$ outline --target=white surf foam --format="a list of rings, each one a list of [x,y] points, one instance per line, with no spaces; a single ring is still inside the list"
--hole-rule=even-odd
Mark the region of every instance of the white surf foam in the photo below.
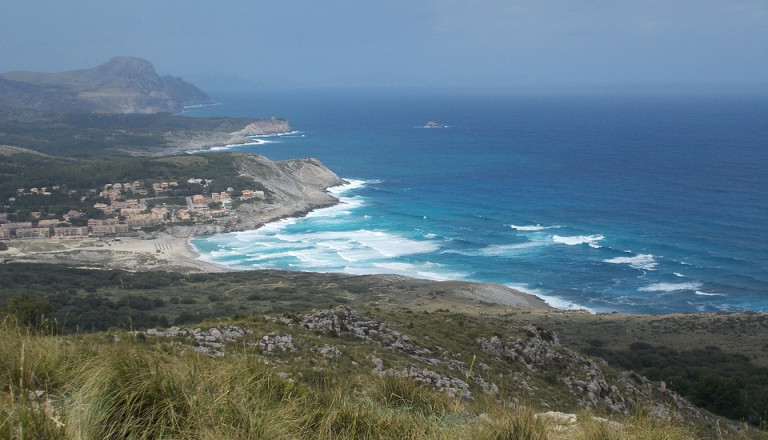
[[[221,146],[215,146],[208,148],[189,150],[184,151],[187,154],[192,154],[212,152],[216,152],[227,151],[236,148],[240,147],[261,145],[273,142],[271,141],[262,139],[250,138],[250,141],[248,142],[233,144],[229,144]]]
[[[303,132],[299,130],[293,130],[293,131],[285,133],[281,133],[267,134],[250,136],[249,138],[255,139],[260,138],[278,137],[289,136],[294,136],[301,135],[301,137],[304,137],[304,132]]]
[[[601,235],[589,235],[569,236],[565,236],[553,235],[552,240],[556,243],[563,244],[571,246],[577,245],[586,244],[593,248],[600,248],[600,245],[596,244],[600,241],[605,239],[605,236]]]
[[[365,202],[363,198],[344,197],[339,199],[341,203],[330,207],[314,210],[306,215],[306,219],[325,220],[332,220],[336,218],[352,215],[355,209],[365,206]]]
[[[397,234],[361,229],[363,230],[335,232],[324,232],[309,234],[301,239],[304,241],[309,242],[320,240],[325,241],[328,245],[328,241],[339,242],[343,242],[345,246],[354,249],[364,248],[373,250],[377,252],[379,258],[394,258],[416,254],[434,252],[440,248],[436,243],[413,240]]]
[[[670,292],[692,290],[696,290],[701,287],[701,283],[697,282],[687,282],[683,283],[657,283],[642,287],[638,288],[638,291],[647,292]]]
[[[519,253],[523,250],[545,246],[545,242],[530,241],[528,242],[504,245],[492,245],[473,253],[473,255],[488,256],[512,256]]]
[[[696,290],[695,293],[696,295],[705,296],[727,296],[727,295],[719,293],[712,293],[700,291]]]
[[[258,230],[235,234],[232,240],[219,240],[220,249],[209,253],[210,259],[217,260],[219,256],[231,257],[239,254],[247,257],[246,265],[256,268],[277,267],[286,263],[285,259],[303,270],[337,270],[348,266],[362,268],[377,263],[393,263],[395,259],[406,256],[433,252],[439,249],[439,245],[433,241],[414,240],[398,234],[379,231],[362,229],[350,231],[323,231],[304,233],[291,233],[282,227],[271,231]],[[433,278],[437,275],[429,275]]]
[[[568,300],[559,297],[546,294],[537,289],[533,289],[525,285],[512,283],[507,283],[503,285],[527,294],[533,295],[538,297],[554,308],[564,310],[586,310],[591,313],[595,313],[589,308]]]
[[[209,238],[209,243],[218,245],[218,249],[209,253],[209,259],[214,260],[218,257],[243,255],[247,260],[241,263],[254,268],[277,267],[288,264],[303,270],[338,270],[350,266],[361,268],[377,263],[389,263],[400,257],[437,251],[439,247],[438,241],[413,239],[400,234],[371,229],[339,230],[334,224],[340,221],[339,226],[343,226],[343,218],[351,215],[355,209],[366,204],[363,198],[350,195],[351,191],[364,187],[370,182],[357,179],[348,179],[347,183],[331,189],[340,199],[340,203],[334,206],[313,211],[306,217],[320,229],[308,233],[292,227],[306,220],[293,218],[272,222],[257,230],[225,234]],[[408,270],[410,276],[416,276],[418,271]],[[439,277],[426,271],[430,278]],[[331,224],[330,230],[324,230],[327,224]]]
[[[527,232],[539,231],[549,229],[555,229],[561,226],[544,226],[539,224],[533,225],[519,225],[509,224],[508,226],[513,229],[520,231]]]
[[[427,263],[417,264],[398,262],[379,262],[364,266],[346,266],[341,271],[348,274],[357,275],[388,274],[394,274],[437,281],[458,280],[466,279],[466,274],[460,273],[443,273],[433,270],[442,266],[432,263]]]
[[[255,138],[249,138],[249,142],[230,144],[228,144],[222,147],[213,147],[210,149],[211,151],[222,150],[226,150],[235,148],[239,147],[259,145],[267,144],[273,142],[268,140]]]
[[[603,262],[614,264],[627,264],[634,269],[645,270],[653,270],[658,264],[652,254],[639,254],[631,257],[619,257],[603,260]]]
[[[328,192],[337,197],[342,196],[351,191],[365,187],[368,183],[381,182],[379,181],[369,181],[358,179],[354,179],[346,178],[344,179],[347,183],[329,188]]]
[[[416,264],[397,262],[388,262],[384,263],[374,263],[373,266],[385,273],[393,273],[411,276],[412,277],[438,281],[457,280],[465,279],[466,274],[458,273],[439,273],[433,270],[442,266],[441,265],[429,263]]]

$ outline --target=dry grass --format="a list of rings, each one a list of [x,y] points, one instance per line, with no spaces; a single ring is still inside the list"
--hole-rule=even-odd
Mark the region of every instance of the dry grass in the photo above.
[[[401,439],[429,440],[444,439],[575,439],[658,439],[683,440],[700,438],[687,428],[641,416],[620,422],[620,429],[591,419],[590,413],[581,414],[579,424],[564,428],[538,415],[531,405],[516,405],[483,396],[457,406],[455,400],[410,380],[367,373],[352,377],[336,377],[332,372],[305,371],[301,378],[285,379],[255,356],[245,352],[214,359],[182,348],[166,347],[162,350],[134,339],[131,334],[123,333],[119,342],[102,334],[63,338],[30,333],[6,321],[0,329],[0,438],[17,439],[304,439]]]

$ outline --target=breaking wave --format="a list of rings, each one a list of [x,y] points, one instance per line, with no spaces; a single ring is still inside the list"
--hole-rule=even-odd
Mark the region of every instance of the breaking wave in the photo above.
[[[614,264],[627,264],[634,269],[645,270],[653,270],[658,264],[653,254],[639,254],[631,257],[619,257],[603,260],[603,262]]]
[[[605,239],[605,236],[601,235],[590,235],[568,236],[564,236],[554,235],[552,238],[555,243],[563,244],[571,246],[583,244],[587,244],[593,248],[599,248],[598,242]]]
[[[642,287],[638,288],[638,291],[647,292],[664,292],[687,291],[695,291],[701,287],[701,283],[695,282],[688,282],[684,283],[657,283]]]
[[[544,226],[539,224],[533,225],[522,225],[524,226],[519,225],[509,224],[508,226],[513,229],[520,231],[527,232],[541,231],[542,230],[559,228],[561,226]]]

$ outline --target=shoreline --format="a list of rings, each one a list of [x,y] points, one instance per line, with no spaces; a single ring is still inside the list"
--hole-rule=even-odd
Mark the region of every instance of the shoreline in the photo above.
[[[39,240],[14,240],[7,242],[9,250],[0,252],[0,263],[37,263],[62,264],[65,260],[69,267],[89,269],[118,269],[132,272],[145,271],[171,271],[183,273],[223,273],[239,271],[202,260],[190,241],[193,237],[179,237],[163,232],[152,238],[126,237]],[[391,282],[438,283],[446,286],[452,286],[459,296],[471,301],[494,304],[499,306],[526,309],[565,311],[551,306],[541,297],[500,284],[452,280],[438,281],[384,274],[367,276]]]
[[[185,150],[184,153],[189,154],[198,154],[210,152],[226,152],[240,147],[262,145],[272,143],[272,141],[263,138],[280,137],[280,136],[295,135],[302,132],[298,130],[294,130],[289,132],[269,134],[248,136],[247,139],[243,139],[239,142],[228,143],[224,144],[215,144],[195,149]]]
[[[153,235],[135,236],[63,238],[12,240],[6,242],[9,249],[0,252],[0,263],[43,263],[62,264],[65,260],[69,266],[76,267],[100,269],[120,269],[133,272],[158,270],[177,271],[184,273],[212,273],[235,272],[240,270],[220,265],[201,259],[201,255],[191,243],[194,238],[229,232],[242,232],[260,229],[264,225],[289,218],[301,218],[316,210],[338,205],[340,201],[334,197],[334,203],[316,201],[310,205],[305,202],[288,205],[271,206],[254,211],[245,211],[236,213],[242,222],[234,230],[223,230],[192,226],[170,227]],[[345,180],[336,187],[348,184]]]
[[[191,241],[195,238],[230,232],[241,232],[259,229],[267,224],[290,218],[302,218],[316,210],[336,206],[342,202],[334,195],[334,203],[281,205],[270,210],[238,213],[244,221],[234,230],[229,231],[194,227],[173,227],[149,236],[115,237],[31,240],[15,240],[8,242],[9,249],[0,253],[0,263],[37,263],[66,264],[72,267],[91,269],[118,269],[132,272],[147,271],[170,271],[182,273],[221,273],[242,271],[204,260]],[[446,286],[464,286],[457,289],[459,296],[471,301],[521,309],[564,310],[553,306],[543,297],[501,284],[453,280],[438,281],[394,275],[369,275],[373,277],[407,279],[420,283],[442,283]],[[355,183],[342,180],[342,184],[327,188],[325,194],[332,194],[331,188],[337,188]]]
[[[184,273],[215,273],[233,271],[233,270],[203,261],[189,242],[188,238],[178,237],[165,233],[160,233],[154,238],[131,237],[87,238],[35,240],[14,240],[7,242],[9,250],[0,252],[0,263],[47,263],[60,264],[64,262],[73,267],[100,269],[120,269],[133,272],[159,270],[178,271]]]

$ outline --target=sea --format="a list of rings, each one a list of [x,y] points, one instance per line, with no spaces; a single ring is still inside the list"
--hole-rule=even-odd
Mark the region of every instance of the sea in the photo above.
[[[295,131],[286,135],[254,138],[252,144],[228,147],[226,151],[256,153],[275,161],[314,156],[349,183],[329,190],[339,198],[339,205],[314,211],[305,217],[280,220],[256,230],[199,237],[191,242],[205,261],[237,270],[276,269],[354,274],[397,274],[433,280],[461,280],[498,283],[539,296],[557,308],[638,314],[768,311],[768,96],[712,94],[535,95],[407,91],[290,91],[218,93],[218,104],[186,110],[186,116],[286,117]],[[428,120],[446,125],[440,128],[426,128]]]

